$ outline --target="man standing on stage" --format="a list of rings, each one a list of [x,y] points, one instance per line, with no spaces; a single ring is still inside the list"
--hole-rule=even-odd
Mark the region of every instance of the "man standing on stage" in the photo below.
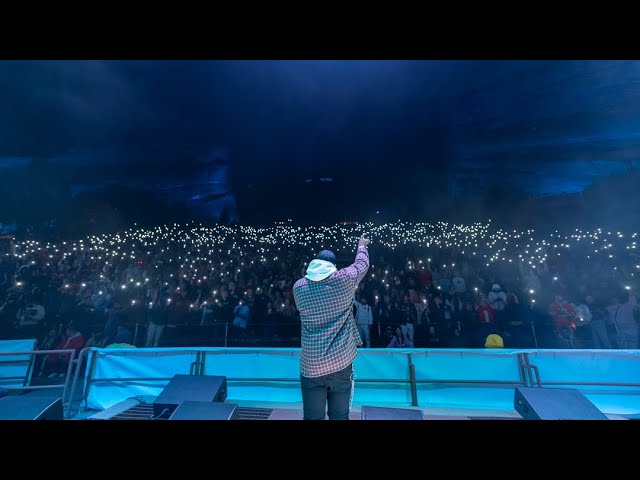
[[[321,251],[309,264],[305,277],[297,281],[292,289],[296,305],[300,313],[302,331],[301,338],[301,388],[305,420],[323,420],[328,409],[329,420],[348,420],[352,400],[354,383],[353,374],[353,362],[357,354],[357,346],[362,344],[353,315],[354,298],[357,287],[366,274],[369,267],[368,247],[369,240],[363,236],[359,241],[356,258],[353,264],[340,270],[335,267],[336,257],[333,252],[327,250]]]

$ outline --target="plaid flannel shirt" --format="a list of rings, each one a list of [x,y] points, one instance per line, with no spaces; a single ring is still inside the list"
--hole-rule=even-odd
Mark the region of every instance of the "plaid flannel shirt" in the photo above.
[[[353,362],[357,354],[357,346],[362,344],[353,315],[353,307],[356,288],[367,272],[369,267],[368,250],[360,246],[353,264],[334,273],[323,281],[311,281],[305,278],[300,279],[294,284],[293,293],[302,324],[300,370],[303,377],[312,378],[330,374],[343,369]]]

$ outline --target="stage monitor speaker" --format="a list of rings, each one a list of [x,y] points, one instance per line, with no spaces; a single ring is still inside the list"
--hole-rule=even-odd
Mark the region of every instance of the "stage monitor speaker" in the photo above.
[[[529,387],[516,387],[514,397],[514,409],[526,420],[609,420],[606,416],[578,390],[572,389]]]
[[[398,408],[363,406],[361,410],[362,420],[425,420],[422,410]]]
[[[62,398],[27,396],[21,395],[15,396],[7,396],[0,399],[0,420],[64,420]]]
[[[158,418],[168,418],[182,402],[186,401],[209,402],[225,402],[227,394],[227,384],[226,377],[222,376],[196,375],[182,375],[178,374],[173,377],[153,403],[154,415]]]
[[[174,411],[169,420],[238,420],[237,404],[216,402],[183,401]]]

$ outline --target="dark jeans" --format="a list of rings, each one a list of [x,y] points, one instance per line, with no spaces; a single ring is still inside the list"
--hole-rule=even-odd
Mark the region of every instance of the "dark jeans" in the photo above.
[[[301,375],[301,389],[303,401],[304,420],[324,420],[328,405],[328,414],[329,420],[348,420],[353,391],[353,368],[351,364],[341,370],[325,376],[312,378],[308,378]]]

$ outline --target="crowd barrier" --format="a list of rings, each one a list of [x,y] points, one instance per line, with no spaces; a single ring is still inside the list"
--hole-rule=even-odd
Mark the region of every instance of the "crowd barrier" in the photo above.
[[[605,413],[616,414],[640,415],[640,351],[592,350],[425,349],[360,349],[354,366],[356,383],[354,403],[396,406],[416,406],[436,408],[455,408],[481,410],[513,410],[513,388],[519,385],[554,388],[558,387],[577,388]],[[71,389],[71,399],[76,388],[81,388],[83,401],[79,409],[102,410],[128,398],[139,396],[157,396],[175,374],[220,375],[228,377],[228,400],[238,401],[288,403],[301,401],[299,382],[299,348],[211,348],[168,348],[86,349],[81,352],[80,363],[87,357],[86,371],[77,370]]]
[[[35,350],[36,340],[32,339],[20,339],[16,340],[6,340],[0,341],[0,387],[10,390],[14,390],[22,392],[37,390],[57,390],[62,389],[61,396],[63,403],[70,405],[66,400],[74,373],[78,373],[81,369],[77,367],[77,353],[75,349],[42,350]],[[42,384],[34,381],[33,375],[37,362],[42,362],[50,354],[68,355],[69,361],[67,365],[63,383],[46,383]]]

